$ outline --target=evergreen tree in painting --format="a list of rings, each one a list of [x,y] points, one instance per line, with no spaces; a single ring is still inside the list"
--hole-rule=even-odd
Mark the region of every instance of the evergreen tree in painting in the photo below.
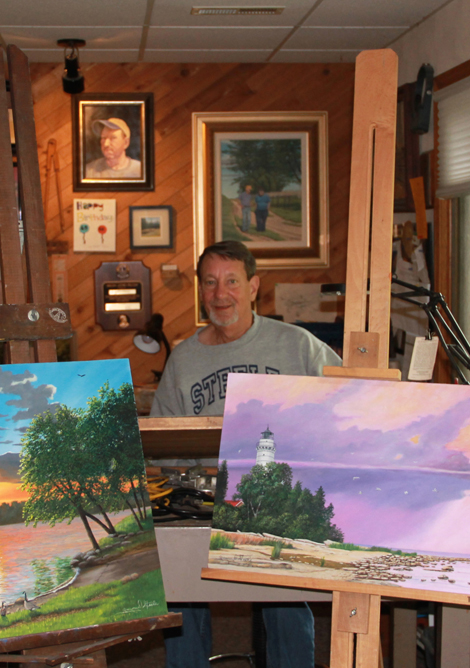
[[[213,527],[225,530],[266,533],[270,533],[287,538],[295,539],[300,538],[321,542],[328,540],[342,542],[344,537],[340,529],[333,523],[334,509],[332,504],[326,505],[325,493],[321,485],[314,494],[298,481],[292,486],[293,473],[289,464],[272,462],[265,466],[259,465],[253,466],[249,473],[243,475],[232,500],[242,501],[241,507],[234,507],[230,504],[221,502],[214,507]]]

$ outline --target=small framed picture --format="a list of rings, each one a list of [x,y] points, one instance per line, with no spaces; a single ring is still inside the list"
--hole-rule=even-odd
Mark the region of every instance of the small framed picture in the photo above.
[[[154,190],[154,138],[153,93],[98,94],[92,93],[73,96],[72,105],[73,167],[74,191],[111,191]]]
[[[147,249],[169,249],[173,248],[173,233],[172,210],[172,206],[135,206],[129,207],[130,217],[130,246],[132,250]]]

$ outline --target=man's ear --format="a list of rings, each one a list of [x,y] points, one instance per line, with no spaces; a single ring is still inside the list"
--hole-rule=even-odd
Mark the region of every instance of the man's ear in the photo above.
[[[130,139],[131,138],[127,137],[125,139],[125,145],[124,149],[127,149],[130,143]]]
[[[251,278],[249,282],[250,284],[250,292],[251,302],[255,301],[260,284],[260,279],[258,275],[256,275]]]

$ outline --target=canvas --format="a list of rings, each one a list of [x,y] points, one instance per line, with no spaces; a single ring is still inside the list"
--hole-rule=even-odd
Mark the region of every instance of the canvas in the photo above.
[[[167,612],[149,502],[147,498],[145,472],[129,364],[127,360],[9,365],[0,368],[0,640],[18,636],[107,624],[162,615]]]
[[[258,580],[280,574],[295,587],[295,578],[312,578],[312,588],[335,589],[378,585],[392,596],[407,596],[407,591],[423,590],[430,600],[438,600],[442,594],[470,595],[470,533],[467,526],[470,515],[470,387],[462,386],[331,378],[293,377],[269,375],[229,374],[220,456],[219,481],[209,557],[210,568],[233,572],[233,579]]]

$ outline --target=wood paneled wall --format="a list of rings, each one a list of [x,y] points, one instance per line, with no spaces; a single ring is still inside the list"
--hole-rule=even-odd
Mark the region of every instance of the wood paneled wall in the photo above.
[[[153,357],[139,351],[132,345],[133,332],[105,332],[95,323],[93,273],[102,261],[140,260],[152,269],[153,312],[162,312],[165,320],[164,328],[169,340],[186,337],[195,331],[194,317],[191,116],[194,111],[327,110],[329,115],[330,267],[322,270],[261,272],[260,314],[274,313],[274,287],[277,282],[344,282],[345,272],[352,125],[354,65],[348,64],[137,64],[87,64],[82,67],[87,92],[154,92],[155,105],[155,192],[73,194],[72,181],[71,99],[62,89],[63,66],[55,64],[31,64],[41,179],[45,182],[47,142],[56,138],[60,162],[62,197],[65,214],[65,231],[61,234],[55,186],[51,188],[46,227],[48,240],[67,240],[69,244],[68,263],[68,296],[73,326],[77,333],[79,360],[129,357],[135,384],[152,383],[151,369],[161,369],[163,362],[163,352]],[[116,198],[117,202],[117,251],[115,255],[92,253],[72,253],[72,201],[74,197]],[[174,251],[130,253],[128,209],[130,205],[172,205],[174,212],[176,234]],[[175,285],[165,285],[160,272],[160,264],[169,262],[178,264],[182,280]]]

